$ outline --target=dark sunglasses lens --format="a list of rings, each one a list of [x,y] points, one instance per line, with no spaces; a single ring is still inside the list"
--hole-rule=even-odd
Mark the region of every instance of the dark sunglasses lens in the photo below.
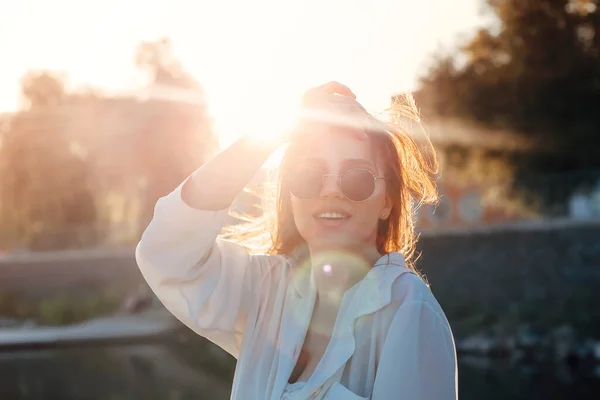
[[[375,188],[375,182],[373,176],[369,171],[361,169],[352,169],[347,171],[342,175],[341,182],[341,190],[348,199],[355,201],[364,201],[371,197]]]
[[[292,173],[289,178],[289,187],[291,192],[297,197],[303,199],[308,199],[316,196],[321,192],[322,178],[322,172],[311,168],[299,168]]]

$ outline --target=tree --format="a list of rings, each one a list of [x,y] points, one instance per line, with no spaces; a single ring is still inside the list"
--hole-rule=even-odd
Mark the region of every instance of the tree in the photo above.
[[[56,73],[45,71],[30,71],[23,76],[21,80],[21,93],[25,102],[30,108],[47,107],[58,105],[63,101],[66,95],[64,84],[64,77]]]
[[[22,78],[23,109],[0,120],[0,221],[3,228],[0,234],[0,248],[22,247],[40,249],[93,246],[137,240],[152,216],[156,200],[176,187],[183,179],[197,168],[216,150],[217,142],[203,97],[202,87],[177,61],[169,40],[141,44],[136,59],[137,66],[149,73],[148,99],[141,101],[139,97],[129,96],[111,97],[97,90],[66,90],[64,76],[50,71],[31,71]]]
[[[163,85],[169,87],[200,91],[201,87],[194,77],[185,69],[175,55],[172,42],[167,38],[162,38],[156,41],[141,42],[137,49],[135,59],[135,65],[149,75],[151,83],[157,85]]]
[[[487,0],[488,10],[498,18],[499,26],[480,30],[453,55],[440,57],[421,81],[421,89],[417,96],[434,114],[456,116],[480,122],[489,126],[512,129],[537,140],[550,150],[548,155],[529,157],[522,166],[521,171],[565,171],[586,168],[600,167],[600,137],[597,132],[600,125],[600,115],[597,110],[600,99],[600,11],[595,0]],[[467,60],[462,66],[458,67],[461,57]]]
[[[22,95],[28,101],[30,109],[21,111],[11,117],[3,132],[0,150],[0,217],[4,229],[11,234],[6,239],[12,244],[34,249],[47,249],[85,246],[94,243],[93,230],[96,220],[95,202],[90,185],[90,171],[85,161],[71,151],[70,144],[64,133],[69,114],[56,112],[66,95],[62,81],[50,72],[28,73],[22,80]]]
[[[137,133],[137,142],[139,167],[145,177],[146,187],[146,196],[143,207],[144,217],[141,222],[143,227],[153,215],[154,206],[159,197],[166,195],[217,150],[217,140],[212,128],[212,122],[205,102],[203,88],[176,58],[171,41],[165,38],[154,42],[141,42],[136,55],[136,65],[151,76],[148,91],[150,100],[144,105],[146,118]]]

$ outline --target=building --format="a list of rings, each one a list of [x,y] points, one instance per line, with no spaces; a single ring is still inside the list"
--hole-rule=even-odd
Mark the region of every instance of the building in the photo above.
[[[464,228],[512,221],[526,218],[526,214],[507,194],[512,176],[510,168],[506,161],[512,154],[531,151],[533,144],[512,132],[492,129],[453,118],[431,116],[422,118],[420,127],[415,125],[413,129],[423,130],[435,149],[440,165],[439,183],[440,203],[434,206],[426,205],[419,208],[417,215],[417,226],[421,230],[448,228]],[[395,105],[402,101],[403,94],[391,97],[392,111]],[[423,140],[422,132],[415,132],[415,139]]]

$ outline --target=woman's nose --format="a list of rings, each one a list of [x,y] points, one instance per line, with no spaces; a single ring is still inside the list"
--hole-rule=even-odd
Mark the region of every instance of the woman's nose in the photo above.
[[[322,176],[323,184],[321,192],[319,197],[343,197],[339,183],[339,176],[332,174],[326,174]]]

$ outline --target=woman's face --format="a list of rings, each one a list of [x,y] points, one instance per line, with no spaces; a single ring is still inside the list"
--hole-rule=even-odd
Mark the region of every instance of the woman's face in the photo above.
[[[386,185],[383,179],[376,179],[373,194],[367,200],[360,202],[351,201],[345,197],[339,185],[338,176],[325,176],[322,181],[322,189],[314,198],[302,199],[290,192],[293,216],[298,231],[308,245],[311,252],[325,250],[348,249],[354,250],[376,246],[377,225],[380,218],[386,219],[391,209],[391,201],[386,194]],[[323,134],[313,134],[307,145],[303,150],[298,162],[293,168],[311,167],[325,174],[339,175],[351,168],[360,168],[369,170],[377,177],[384,177],[383,166],[376,163],[374,159],[370,141],[361,139],[347,133],[334,132],[323,132]]]

